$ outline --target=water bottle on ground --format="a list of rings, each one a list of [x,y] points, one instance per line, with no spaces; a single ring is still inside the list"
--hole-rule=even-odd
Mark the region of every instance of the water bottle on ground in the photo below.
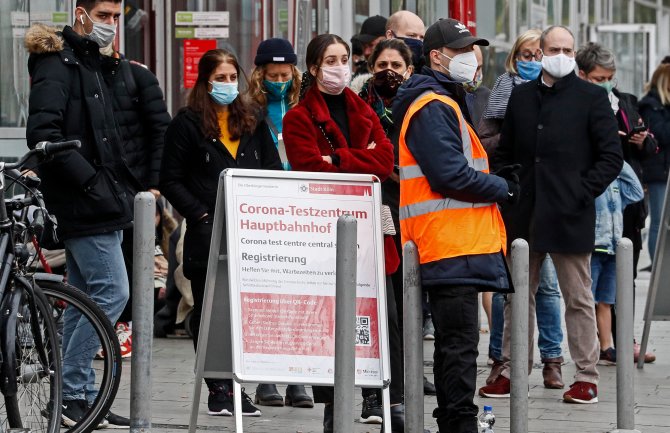
[[[493,426],[495,423],[495,416],[493,413],[491,406],[484,406],[483,411],[478,417],[479,429],[480,433],[494,433]]]

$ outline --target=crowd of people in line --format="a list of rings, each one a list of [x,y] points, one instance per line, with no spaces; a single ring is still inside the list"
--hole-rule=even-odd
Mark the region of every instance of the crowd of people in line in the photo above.
[[[642,100],[617,88],[615,57],[609,49],[593,42],[577,49],[572,31],[562,26],[528,30],[518,37],[507,57],[504,71],[490,90],[483,85],[483,52],[489,41],[471,34],[467,26],[453,19],[441,19],[426,28],[420,17],[408,11],[368,18],[349,44],[336,34],[317,35],[306,48],[304,73],[296,68],[298,57],[289,41],[273,37],[258,44],[251,73],[242,70],[238,56],[228,45],[206,52],[198,62],[198,75],[184,107],[170,119],[157,78],[144,66],[124,58],[112,48],[121,8],[121,0],[76,0],[75,23],[59,31],[36,24],[26,34],[31,82],[27,142],[31,148],[41,141],[82,140],[82,149],[63,153],[37,168],[48,209],[58,218],[69,283],[89,294],[120,329],[126,353],[130,357],[129,275],[132,271],[132,197],[145,189],[168,201],[183,221],[178,226],[161,205],[157,214],[156,293],[166,304],[156,315],[158,335],[175,326],[173,314],[185,315],[164,288],[179,285],[192,309],[189,324],[196,351],[219,175],[226,168],[374,174],[382,180],[386,285],[391,371],[390,397],[392,432],[404,432],[403,375],[401,329],[402,296],[401,245],[410,240],[417,244],[424,293],[424,337],[435,340],[433,385],[424,378],[424,392],[438,395],[434,415],[441,432],[477,433],[475,393],[485,398],[510,397],[510,304],[514,289],[510,278],[508,249],[512,239],[523,238],[530,243],[529,366],[533,361],[534,324],[537,320],[544,387],[563,390],[561,302],[564,298],[567,342],[577,372],[562,400],[571,403],[598,403],[598,366],[617,363],[613,334],[616,317],[615,246],[624,235],[634,242],[635,272],[642,244],[641,231],[649,214],[649,251],[653,259],[670,163],[670,56],[655,69]],[[314,385],[312,398],[303,385],[288,385],[285,398],[272,383],[257,386],[254,401],[243,391],[242,414],[260,417],[257,405],[306,407],[324,402],[323,432],[333,432],[333,388]],[[95,379],[90,372],[95,350],[77,352],[77,334],[62,349],[79,358],[77,365],[63,373],[63,423],[74,426],[95,396]],[[476,388],[481,293],[491,332],[488,356],[491,372],[484,387]],[[205,378],[209,391],[209,415],[233,416],[232,381]],[[382,397],[378,389],[363,389],[362,423],[382,423]],[[110,412],[104,423],[128,427],[128,419]],[[635,353],[618,356],[654,362],[654,353],[640,354],[637,344]],[[645,205],[643,183],[649,196]]]

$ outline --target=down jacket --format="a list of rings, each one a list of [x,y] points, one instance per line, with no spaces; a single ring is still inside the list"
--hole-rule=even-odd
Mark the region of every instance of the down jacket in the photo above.
[[[170,117],[157,79],[153,73],[145,67],[133,62],[122,60],[110,86],[113,90],[114,98],[114,109],[116,118],[122,137],[126,163],[134,177],[136,186],[143,190],[151,188],[158,188],[161,158],[163,149],[165,132],[170,121]],[[133,189],[133,194],[139,191]]]
[[[104,81],[117,71],[119,61],[115,59],[103,60],[96,43],[79,35],[68,25],[60,33],[42,25],[34,25],[27,32],[25,42],[30,53],[28,67],[31,78],[31,90],[29,100],[29,115],[26,131],[27,144],[32,149],[40,141],[48,140],[53,142],[76,139],[81,141],[81,148],[60,153],[37,169],[42,181],[42,189],[47,207],[58,219],[60,239],[104,233],[130,227],[132,217],[126,194],[130,176],[123,160],[122,144],[114,116],[112,95]]]

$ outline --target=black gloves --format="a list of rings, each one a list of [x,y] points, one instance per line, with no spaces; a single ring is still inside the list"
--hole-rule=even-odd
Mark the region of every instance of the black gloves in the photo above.
[[[506,179],[506,180],[508,187],[508,197],[507,202],[511,204],[515,204],[519,201],[520,191],[520,187],[519,183]]]
[[[508,198],[507,202],[513,204],[518,202],[520,197],[520,191],[519,178],[517,172],[519,170],[522,168],[521,164],[514,164],[508,165],[502,167],[498,170],[493,173],[495,175],[501,177],[506,180],[508,187]]]

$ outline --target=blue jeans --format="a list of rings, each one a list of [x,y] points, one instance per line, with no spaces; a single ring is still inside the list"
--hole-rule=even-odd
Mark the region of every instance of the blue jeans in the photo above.
[[[650,258],[653,263],[657,239],[661,221],[661,217],[666,191],[666,182],[648,182],[647,187],[649,198],[649,206],[650,226],[648,236],[648,245]]]
[[[538,330],[538,345],[542,359],[558,358],[562,356],[561,345],[563,338],[560,309],[561,297],[557,280],[556,272],[551,260],[548,255],[544,261],[540,273],[540,280],[536,297],[536,315]],[[489,357],[502,361],[502,345],[504,318],[504,296],[500,293],[494,293],[492,303],[492,327],[489,346]]]
[[[106,314],[112,324],[114,324],[124,308],[129,296],[129,285],[121,249],[122,230],[108,233],[65,240],[66,262],[69,283],[89,295]],[[97,336],[87,320],[82,317],[78,310],[68,307],[64,316],[63,339],[62,345],[63,355],[63,400],[87,400],[90,404],[98,394],[95,388],[95,371],[91,368],[93,359],[100,346]]]

